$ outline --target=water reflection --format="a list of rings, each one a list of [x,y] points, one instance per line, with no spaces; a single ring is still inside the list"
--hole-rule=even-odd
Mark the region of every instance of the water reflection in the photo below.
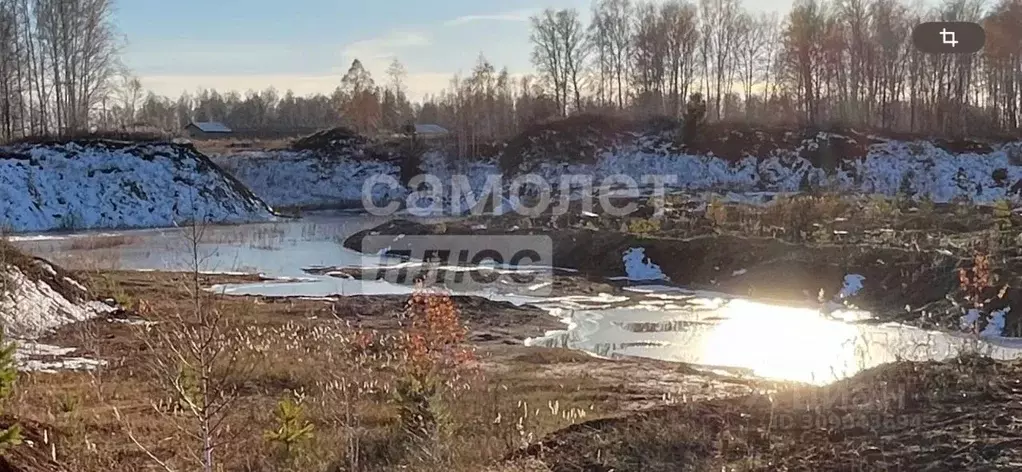
[[[322,212],[308,215],[302,219],[229,226],[210,226],[200,230],[198,249],[200,271],[262,273],[276,277],[308,277],[303,267],[358,265],[363,259],[362,255],[342,247],[343,240],[356,232],[384,222],[386,218],[336,212]],[[69,235],[19,236],[14,242],[27,251],[71,268],[178,270],[190,270],[193,266],[191,228],[167,228],[148,230],[132,230],[113,233],[86,232]]]
[[[1022,344],[1017,340],[1000,339],[983,341],[953,334],[933,332],[900,325],[873,325],[851,324],[823,315],[816,309],[788,307],[725,297],[716,294],[667,289],[660,290],[643,288],[645,298],[659,300],[659,309],[651,309],[646,300],[623,307],[572,312],[566,316],[571,328],[531,340],[529,344],[582,349],[604,357],[635,356],[718,367],[733,367],[764,377],[820,384],[853,375],[861,370],[897,360],[943,360],[967,351],[976,352],[998,358],[1022,358]]]
[[[826,316],[811,308],[784,307],[708,293],[653,286],[629,288],[639,299],[601,294],[546,298],[483,292],[461,293],[514,303],[535,305],[566,321],[568,328],[531,341],[533,345],[560,346],[583,350],[603,356],[638,356],[710,366],[740,368],[761,376],[823,384],[873,366],[901,359],[912,360],[945,359],[964,351],[975,351],[997,358],[1022,357],[1022,340],[983,341],[896,325],[855,325],[841,320],[861,319],[864,313],[836,312]],[[377,225],[383,220],[362,215],[312,215],[302,220],[237,226],[211,227],[199,247],[201,270],[258,273],[276,277],[304,278],[299,282],[270,281],[214,287],[230,294],[319,297],[333,295],[358,295],[407,294],[410,288],[381,281],[354,280],[306,273],[303,268],[374,265],[372,258],[342,247],[342,240],[357,231]],[[83,264],[100,263],[121,269],[188,270],[191,266],[187,229],[123,231],[109,237],[125,237],[114,247],[82,242],[96,233],[53,237],[21,237],[17,244],[32,253],[72,268],[94,268]]]

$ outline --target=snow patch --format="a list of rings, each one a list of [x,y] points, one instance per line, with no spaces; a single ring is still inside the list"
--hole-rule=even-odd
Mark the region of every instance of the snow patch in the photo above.
[[[970,309],[961,317],[960,322],[961,327],[964,331],[973,332],[979,331],[980,337],[1002,337],[1006,322],[1005,315],[1010,312],[1011,307],[1005,307],[1004,309],[992,311],[986,319],[986,325],[982,330],[978,330],[979,323],[983,316],[980,310],[974,308]]]
[[[80,357],[67,357],[75,352],[76,348],[68,348],[32,342],[17,342],[17,348],[14,354],[15,362],[19,370],[24,371],[43,373],[55,373],[66,370],[92,370],[105,365],[105,361]]]
[[[82,321],[112,313],[116,309],[97,301],[82,302],[70,300],[57,290],[44,278],[34,280],[18,266],[9,265],[1,275],[8,289],[0,299],[0,322],[5,335],[17,344],[15,356],[19,369],[28,371],[47,372],[70,369],[91,369],[101,365],[101,361],[76,357],[68,357],[75,349],[36,343],[31,341],[52,330],[66,324]],[[57,279],[58,271],[50,264],[41,260],[34,260],[35,264],[52,276],[52,280],[61,280],[83,293],[89,293],[80,283],[66,276]]]
[[[847,274],[843,280],[843,285],[838,295],[840,299],[848,298],[857,294],[863,289],[864,276],[857,274]]]
[[[638,247],[632,247],[625,251],[622,258],[625,268],[626,275],[629,280],[634,281],[668,280],[667,276],[662,272],[661,268],[646,257],[644,248]]]
[[[53,329],[63,325],[87,320],[110,312],[115,309],[99,302],[74,303],[56,291],[45,281],[31,279],[17,267],[11,266],[4,276],[13,289],[11,295],[0,302],[0,313],[9,314],[3,321],[6,332],[13,337],[33,339]]]

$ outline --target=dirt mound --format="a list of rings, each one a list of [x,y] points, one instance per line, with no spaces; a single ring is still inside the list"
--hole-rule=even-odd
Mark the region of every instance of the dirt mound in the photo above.
[[[291,148],[295,150],[329,151],[340,150],[345,150],[353,147],[366,145],[369,141],[367,137],[361,135],[349,128],[345,127],[337,127],[330,129],[322,130],[307,136],[297,139],[292,143]]]
[[[506,173],[526,172],[539,161],[579,163],[593,163],[601,152],[622,143],[628,138],[635,138],[632,134],[643,129],[642,122],[627,118],[610,115],[594,114],[582,114],[539,123],[530,127],[510,140],[501,153],[499,159],[501,169]]]
[[[571,470],[635,472],[726,470],[886,470],[1012,470],[1022,459],[1022,450],[1014,446],[1022,441],[1012,418],[1020,415],[1022,364],[967,357],[944,363],[897,363],[879,367],[826,387],[791,387],[770,395],[757,395],[682,404],[622,417],[591,421],[556,432],[535,445],[512,454],[508,460],[539,460],[552,470]]]
[[[831,171],[843,161],[865,158],[872,146],[892,140],[911,142],[924,141],[953,154],[986,154],[994,151],[993,144],[1005,139],[978,140],[937,138],[930,136],[834,126],[822,127],[760,127],[742,123],[721,122],[708,124],[700,128],[693,143],[681,143],[680,138],[681,121],[667,117],[656,117],[642,121],[609,115],[583,114],[534,125],[509,141],[500,157],[501,169],[511,173],[531,171],[539,162],[592,164],[601,153],[625,147],[648,153],[710,155],[734,162],[748,157],[797,156],[807,159],[816,167]]]
[[[22,443],[7,450],[0,456],[0,472],[70,472],[69,468],[52,460],[50,448],[47,444],[54,442],[54,429],[43,424],[21,420],[7,415],[0,417],[0,428],[6,429],[16,424],[21,428]]]
[[[344,158],[359,161],[390,161],[400,156],[406,151],[407,144],[401,140],[375,140],[360,134],[349,128],[343,126],[320,131],[296,140],[290,146],[291,150],[312,152],[319,156],[326,158]]]
[[[41,135],[25,137],[11,142],[12,145],[23,144],[64,144],[75,142],[105,140],[109,141],[144,142],[163,142],[173,140],[176,136],[168,131],[155,130],[103,130],[58,136]]]
[[[0,263],[9,269],[16,269],[27,276],[33,282],[46,284],[59,295],[74,303],[83,302],[89,298],[88,290],[72,278],[72,274],[62,268],[43,259],[26,255],[5,240],[0,239]]]

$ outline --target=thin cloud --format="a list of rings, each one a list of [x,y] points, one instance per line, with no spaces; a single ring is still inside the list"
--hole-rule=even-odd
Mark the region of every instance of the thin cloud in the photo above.
[[[184,91],[192,92],[204,88],[216,89],[222,92],[232,90],[242,92],[249,90],[260,91],[272,86],[281,94],[290,89],[297,95],[302,96],[313,94],[330,94],[341,82],[338,74],[305,75],[301,74],[259,74],[183,75],[144,75],[140,78],[146,90],[169,97],[176,97]],[[437,93],[449,84],[451,74],[434,72],[413,73],[406,77],[406,92],[411,100],[421,100],[427,95]],[[374,77],[383,72],[372,71]]]
[[[537,10],[533,9],[520,10],[490,14],[468,15],[458,17],[444,23],[445,26],[455,26],[484,21],[498,21],[521,22],[527,21],[531,15],[535,14]]]
[[[397,51],[405,48],[427,46],[431,44],[431,38],[423,33],[407,31],[396,31],[382,37],[353,42],[342,49],[342,55],[350,58],[381,59],[393,57]]]

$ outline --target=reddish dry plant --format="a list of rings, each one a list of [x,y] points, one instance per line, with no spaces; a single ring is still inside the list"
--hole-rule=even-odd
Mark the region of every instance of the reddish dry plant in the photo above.
[[[406,304],[405,315],[412,322],[403,334],[401,349],[406,358],[410,368],[419,373],[455,373],[474,360],[474,351],[465,345],[468,329],[461,321],[459,312],[450,296],[446,293],[427,290],[419,285]]]
[[[971,269],[959,268],[959,278],[960,286],[965,293],[965,299],[974,304],[974,308],[981,308],[983,304],[982,297],[984,291],[990,287],[991,276],[989,258],[988,254],[980,253],[976,253],[974,257],[974,265]]]

